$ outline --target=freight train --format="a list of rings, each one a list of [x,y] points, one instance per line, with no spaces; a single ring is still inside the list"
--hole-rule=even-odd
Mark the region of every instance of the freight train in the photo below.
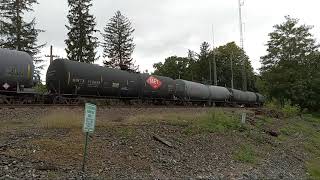
[[[4,104],[25,103],[23,104],[44,102],[48,103],[67,104],[80,103],[89,99],[97,99],[105,101],[116,100],[128,102],[163,104],[200,105],[208,105],[208,106],[224,104],[233,105],[260,106],[264,104],[264,97],[258,93],[233,89],[225,87],[206,85],[181,79],[173,79],[168,77],[137,73],[108,68],[93,64],[82,63],[63,59],[57,59],[52,62],[47,70],[46,79],[46,85],[48,92],[44,94],[39,94],[33,87],[37,81],[34,75],[34,67],[32,58],[26,53],[14,50],[0,49],[0,103]]]

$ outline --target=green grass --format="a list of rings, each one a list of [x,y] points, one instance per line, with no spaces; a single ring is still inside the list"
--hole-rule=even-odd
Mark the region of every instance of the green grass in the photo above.
[[[295,137],[294,138],[298,136],[303,138],[303,144],[305,149],[311,156],[312,157],[306,164],[307,169],[310,175],[311,180],[312,179],[320,179],[320,117],[316,115],[310,114],[304,114],[301,119],[297,117],[288,119],[285,121],[288,121],[286,126],[282,128],[281,129],[281,135],[279,138],[279,140],[285,141],[291,137]]]
[[[136,130],[132,127],[116,127],[113,132],[118,136],[120,136],[122,138],[128,138],[133,137],[136,132]]]
[[[235,116],[225,112],[217,110],[213,110],[199,117],[194,121],[186,128],[184,132],[187,134],[211,133],[217,132],[222,133],[228,132],[236,130],[237,131],[242,131],[246,129],[246,126],[241,124],[240,120],[240,116],[238,117]]]
[[[256,154],[252,146],[248,145],[242,145],[234,154],[234,159],[243,163],[251,163],[251,164],[256,162],[257,158],[256,159]]]
[[[313,160],[307,163],[307,166],[308,172],[310,175],[310,179],[315,180],[319,180],[320,178],[320,158]]]

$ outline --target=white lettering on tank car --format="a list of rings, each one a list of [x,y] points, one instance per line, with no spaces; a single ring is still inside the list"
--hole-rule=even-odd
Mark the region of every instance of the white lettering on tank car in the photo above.
[[[102,83],[100,81],[92,80],[88,80],[88,84],[87,82],[88,87],[97,87]]]
[[[112,83],[112,87],[115,88],[119,88],[120,86],[120,84],[118,83]]]
[[[85,80],[83,79],[73,78],[72,81],[74,83],[80,84],[84,84]]]

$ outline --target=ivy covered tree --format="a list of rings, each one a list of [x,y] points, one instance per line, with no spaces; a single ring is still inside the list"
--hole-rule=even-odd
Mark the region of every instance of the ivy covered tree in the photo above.
[[[319,92],[318,94],[320,85],[319,80],[319,54],[318,50],[319,46],[310,32],[313,26],[299,25],[299,20],[286,16],[285,18],[285,22],[274,26],[274,31],[269,34],[270,39],[267,44],[267,55],[261,57],[262,66],[261,70],[262,78],[270,97],[278,99],[283,104],[288,100],[294,104],[298,104],[303,108],[308,108],[310,109],[319,108]]]
[[[114,16],[110,19],[109,23],[105,26],[104,31],[102,35],[104,39],[103,45],[104,51],[103,57],[109,59],[104,61],[104,63],[107,67],[118,68],[124,70],[136,70],[133,60],[131,56],[134,50],[135,46],[132,35],[135,30],[132,27],[131,23],[128,18],[122,15],[120,11],[117,11]]]
[[[65,41],[67,48],[65,49],[69,60],[88,63],[93,63],[96,59],[96,50],[95,50],[98,46],[98,38],[93,35],[98,31],[95,28],[96,24],[94,16],[89,12],[90,8],[92,5],[91,0],[68,0],[69,12],[67,16],[70,25],[66,25],[67,30],[69,31],[67,35],[69,37]]]
[[[0,7],[0,47],[3,48],[13,49],[26,52],[33,57],[36,66],[35,73],[39,75],[41,69],[44,69],[42,64],[43,60],[39,58],[38,54],[39,55],[41,48],[45,46],[45,44],[38,44],[38,36],[40,32],[44,31],[36,28],[36,21],[34,17],[31,21],[26,21],[24,15],[29,12],[33,12],[32,5],[37,4],[37,0],[1,0]]]

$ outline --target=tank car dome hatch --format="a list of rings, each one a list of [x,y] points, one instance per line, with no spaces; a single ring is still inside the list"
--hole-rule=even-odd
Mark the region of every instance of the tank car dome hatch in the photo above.
[[[18,84],[20,88],[21,87],[29,88],[33,86],[33,78],[34,70],[33,59],[30,55],[25,52],[19,51],[0,48],[0,90],[12,90],[17,88]]]

